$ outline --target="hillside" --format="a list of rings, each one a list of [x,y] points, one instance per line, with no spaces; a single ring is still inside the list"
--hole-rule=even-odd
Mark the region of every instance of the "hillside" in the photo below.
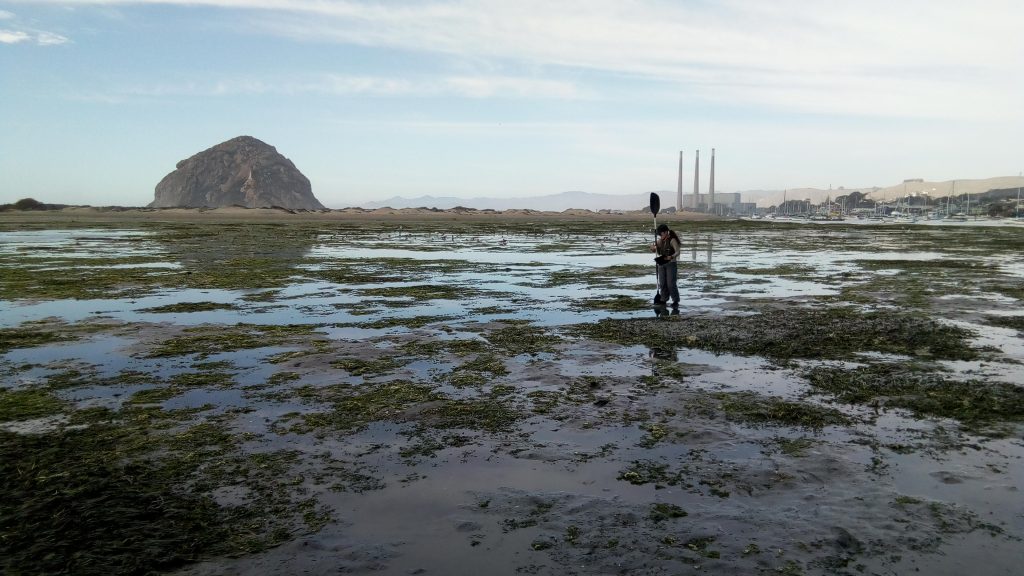
[[[602,210],[638,210],[648,205],[650,192],[623,194],[598,194],[579,191],[571,191],[557,194],[528,197],[487,198],[481,197],[467,198],[423,196],[413,198],[395,197],[383,201],[363,203],[359,207],[368,209],[387,208],[426,208],[449,209],[461,206],[469,208],[498,210],[521,209],[532,209],[558,212],[571,209]],[[835,198],[856,191],[870,193],[871,198],[888,200],[908,194],[913,195],[924,193],[939,197],[945,197],[953,191],[954,180],[898,183],[890,186],[844,187],[834,189],[800,188],[785,190],[739,190],[743,202],[756,202],[759,207],[767,207],[782,203],[784,198],[790,200],[810,200],[815,203],[824,201],[828,197]],[[1005,189],[1024,185],[1024,176],[1005,176],[982,179],[963,179],[955,181],[955,193],[961,193],[979,194],[994,189]],[[661,196],[663,208],[675,206],[676,191],[657,191]],[[732,192],[727,189],[718,192]]]
[[[1024,185],[1024,177],[1016,176],[1005,176],[982,179],[957,179],[959,180],[908,182],[882,187],[873,186],[859,187],[842,187],[833,189],[801,188],[785,190],[756,190],[740,191],[744,202],[756,202],[760,208],[780,204],[784,198],[790,200],[810,200],[815,203],[823,201],[828,197],[835,198],[856,191],[869,194],[870,198],[877,200],[889,200],[908,195],[917,195],[926,193],[934,197],[945,197],[951,194],[979,194],[995,189],[1007,189]]]

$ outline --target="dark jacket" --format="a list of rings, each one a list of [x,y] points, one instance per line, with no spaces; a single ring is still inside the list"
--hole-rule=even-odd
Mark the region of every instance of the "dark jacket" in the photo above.
[[[661,258],[662,263],[670,261],[677,261],[681,250],[681,243],[679,238],[674,231],[670,230],[668,238],[664,241],[660,238],[656,240],[657,255]]]

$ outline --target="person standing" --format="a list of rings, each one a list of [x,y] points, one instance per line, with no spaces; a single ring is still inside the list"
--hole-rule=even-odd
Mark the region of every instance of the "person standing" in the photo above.
[[[681,242],[677,234],[665,224],[660,224],[656,230],[657,237],[652,249],[657,255],[656,261],[659,293],[655,298],[655,303],[668,303],[671,298],[673,308],[678,308],[680,298],[677,285],[677,263],[681,248]]]

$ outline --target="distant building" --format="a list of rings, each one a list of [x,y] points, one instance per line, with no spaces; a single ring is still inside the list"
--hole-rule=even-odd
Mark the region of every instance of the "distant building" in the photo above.
[[[737,192],[735,193],[728,193],[716,192],[714,200],[714,205],[722,205],[731,206],[735,204],[739,204],[741,201],[741,194]]]
[[[698,206],[697,211],[721,215],[753,215],[756,211],[756,203],[743,203],[740,192],[726,193],[716,192],[714,196],[714,205],[709,205],[704,201]],[[701,199],[707,201],[710,196],[706,196]]]
[[[743,203],[741,202],[736,205],[738,208],[735,213],[738,215],[744,216],[755,215],[758,211],[756,202],[752,203]]]

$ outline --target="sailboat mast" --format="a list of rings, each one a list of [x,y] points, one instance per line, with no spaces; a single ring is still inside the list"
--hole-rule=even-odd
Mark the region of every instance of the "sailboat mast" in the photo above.
[[[677,198],[676,207],[678,212],[682,212],[683,208],[683,194],[682,189],[683,167],[683,151],[679,151],[678,177],[677,190]]]
[[[1020,179],[1024,174],[1024,173],[1019,173],[1018,188],[1017,200],[1016,209],[1016,218],[1020,220],[1021,191],[1021,184]]]

